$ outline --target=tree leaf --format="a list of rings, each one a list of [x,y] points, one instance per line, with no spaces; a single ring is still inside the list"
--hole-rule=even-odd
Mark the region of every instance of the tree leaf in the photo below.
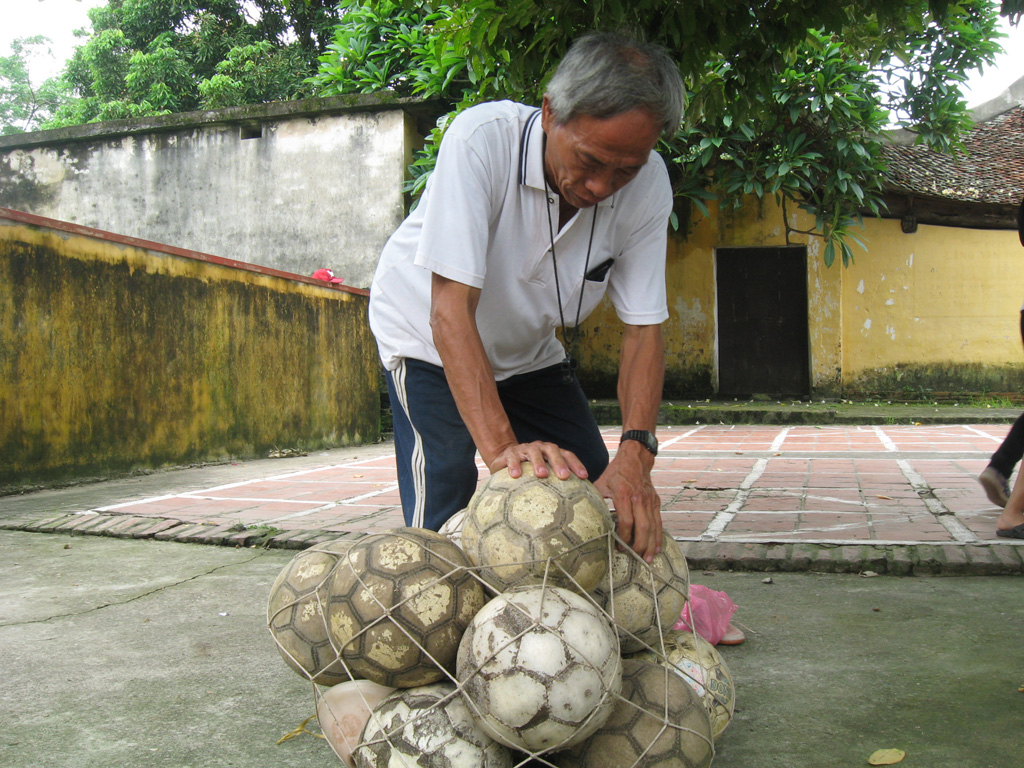
[[[894,748],[876,750],[868,759],[869,765],[890,765],[898,763],[902,761],[906,755],[905,751]]]

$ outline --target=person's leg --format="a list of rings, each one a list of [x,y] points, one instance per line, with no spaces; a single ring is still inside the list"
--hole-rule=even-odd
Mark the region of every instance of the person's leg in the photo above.
[[[586,397],[574,376],[569,384],[563,380],[561,366],[553,366],[542,370],[515,376],[498,383],[499,394],[516,436],[522,442],[543,441],[552,442],[576,454],[587,469],[590,481],[596,481],[608,466],[609,454]]]
[[[1011,476],[1016,465],[1024,455],[1024,413],[1014,423],[1009,432],[996,452],[991,456],[989,464],[997,470],[1007,479]]]
[[[1015,538],[1024,538],[1024,481],[1022,477],[1024,473],[1018,473],[1012,492],[1006,505],[997,521],[997,533],[1004,532],[999,535],[1010,535]],[[1014,532],[1009,534],[1005,532]]]
[[[984,489],[987,497],[996,506],[1005,507],[1008,502],[1009,490],[1009,480],[1016,465],[1024,454],[1024,413],[1015,422],[1001,445],[991,457],[988,465],[977,478]]]
[[[1017,538],[1024,538],[1024,481],[1021,476],[1022,472],[1018,475],[1003,511],[997,521],[997,534]],[[1024,311],[1022,309],[1020,326],[1022,339],[1024,343]],[[1021,416],[1011,430],[1011,436],[1021,421]],[[1024,203],[1022,203],[1020,214],[1024,215]],[[1022,230],[1022,243],[1024,243],[1024,230]],[[1019,453],[1016,460],[1020,459]]]
[[[476,451],[474,443],[459,414],[445,377],[443,369],[417,360],[405,359],[396,371],[387,371],[387,383],[392,406],[399,487],[406,526],[437,530],[452,515],[465,508],[476,488],[478,475],[475,459]]]
[[[983,487],[989,500],[997,506],[1004,507],[1008,504],[1010,495],[1009,480],[1016,466],[1024,456],[1024,413],[1015,422],[1001,445],[991,457],[988,465],[978,477],[978,481]],[[1020,327],[1022,342],[1024,344],[1024,309],[1020,314]]]

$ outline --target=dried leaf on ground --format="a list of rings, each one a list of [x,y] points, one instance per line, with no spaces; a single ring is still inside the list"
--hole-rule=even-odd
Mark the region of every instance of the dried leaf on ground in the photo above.
[[[891,765],[902,761],[906,755],[905,751],[899,749],[891,748],[889,749],[880,749],[875,751],[868,759],[868,763],[872,765]]]

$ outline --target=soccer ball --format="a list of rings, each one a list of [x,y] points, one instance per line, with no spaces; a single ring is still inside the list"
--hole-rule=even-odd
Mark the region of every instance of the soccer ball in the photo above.
[[[485,731],[502,744],[531,753],[563,748],[583,740],[604,722],[617,700],[622,664],[613,627],[594,605],[576,593],[559,587],[526,586],[510,590],[489,601],[468,626],[459,648],[456,674],[468,703]]]
[[[337,540],[298,552],[280,573],[271,587],[267,611],[269,629],[285,662],[298,673],[316,683],[329,686],[351,679],[337,660],[329,638],[324,617],[324,608],[326,604],[326,582],[339,559],[353,544],[353,540]]]
[[[461,548],[462,531],[466,516],[466,510],[464,509],[457,512],[440,526],[438,532],[445,536],[453,543]]]
[[[717,740],[731,721],[735,707],[735,688],[731,674],[723,658],[712,644],[695,633],[672,630],[664,635],[665,655],[648,650],[642,651],[631,658],[663,663],[679,674],[695,691],[701,698],[710,715],[713,739]]]
[[[618,632],[622,653],[629,653],[656,646],[660,637],[676,623],[685,604],[688,587],[688,570],[685,558],[679,544],[664,530],[662,550],[649,564],[632,551],[613,552],[609,571],[594,591],[593,595],[598,603],[612,618]]]
[[[400,528],[372,535],[357,541],[335,568],[327,587],[327,619],[329,638],[353,677],[362,677],[386,686],[408,688],[435,682],[454,669],[459,642],[467,624],[484,603],[484,591],[461,550],[439,533],[419,528]]]
[[[397,691],[378,705],[369,717],[353,755],[357,768],[404,768],[409,765],[424,768],[511,768],[512,756],[508,749],[495,741],[478,727],[456,686],[450,683],[437,683],[431,685]]]
[[[325,738],[338,756],[348,766],[354,766],[352,751],[359,742],[359,738],[372,710],[396,689],[379,685],[367,680],[352,680],[330,687],[322,692],[317,688],[317,700],[316,713],[319,724]]]
[[[482,578],[499,592],[518,586],[546,583],[589,593],[600,581],[608,568],[608,551],[612,520],[605,501],[590,482],[573,476],[564,481],[553,476],[537,478],[530,464],[524,464],[522,477],[513,480],[504,469],[492,475],[470,500],[463,525],[461,546]]]
[[[552,756],[557,768],[603,768],[610,765],[619,768],[708,768],[714,755],[713,743],[707,713],[694,690],[661,664],[627,659],[623,664],[621,697],[604,725],[585,742]]]

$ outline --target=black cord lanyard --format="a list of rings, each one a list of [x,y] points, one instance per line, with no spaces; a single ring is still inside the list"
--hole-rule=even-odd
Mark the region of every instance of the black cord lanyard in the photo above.
[[[576,356],[580,334],[579,323],[586,280],[594,235],[596,227],[597,205],[592,206],[594,211],[582,279],[575,321],[571,339],[566,327],[560,291],[551,208],[554,199],[549,198],[546,205],[549,229],[549,236],[560,321],[563,339],[566,346],[566,355],[561,364],[563,381],[568,384],[573,382],[578,364]],[[545,178],[545,186],[546,196],[550,189]]]

